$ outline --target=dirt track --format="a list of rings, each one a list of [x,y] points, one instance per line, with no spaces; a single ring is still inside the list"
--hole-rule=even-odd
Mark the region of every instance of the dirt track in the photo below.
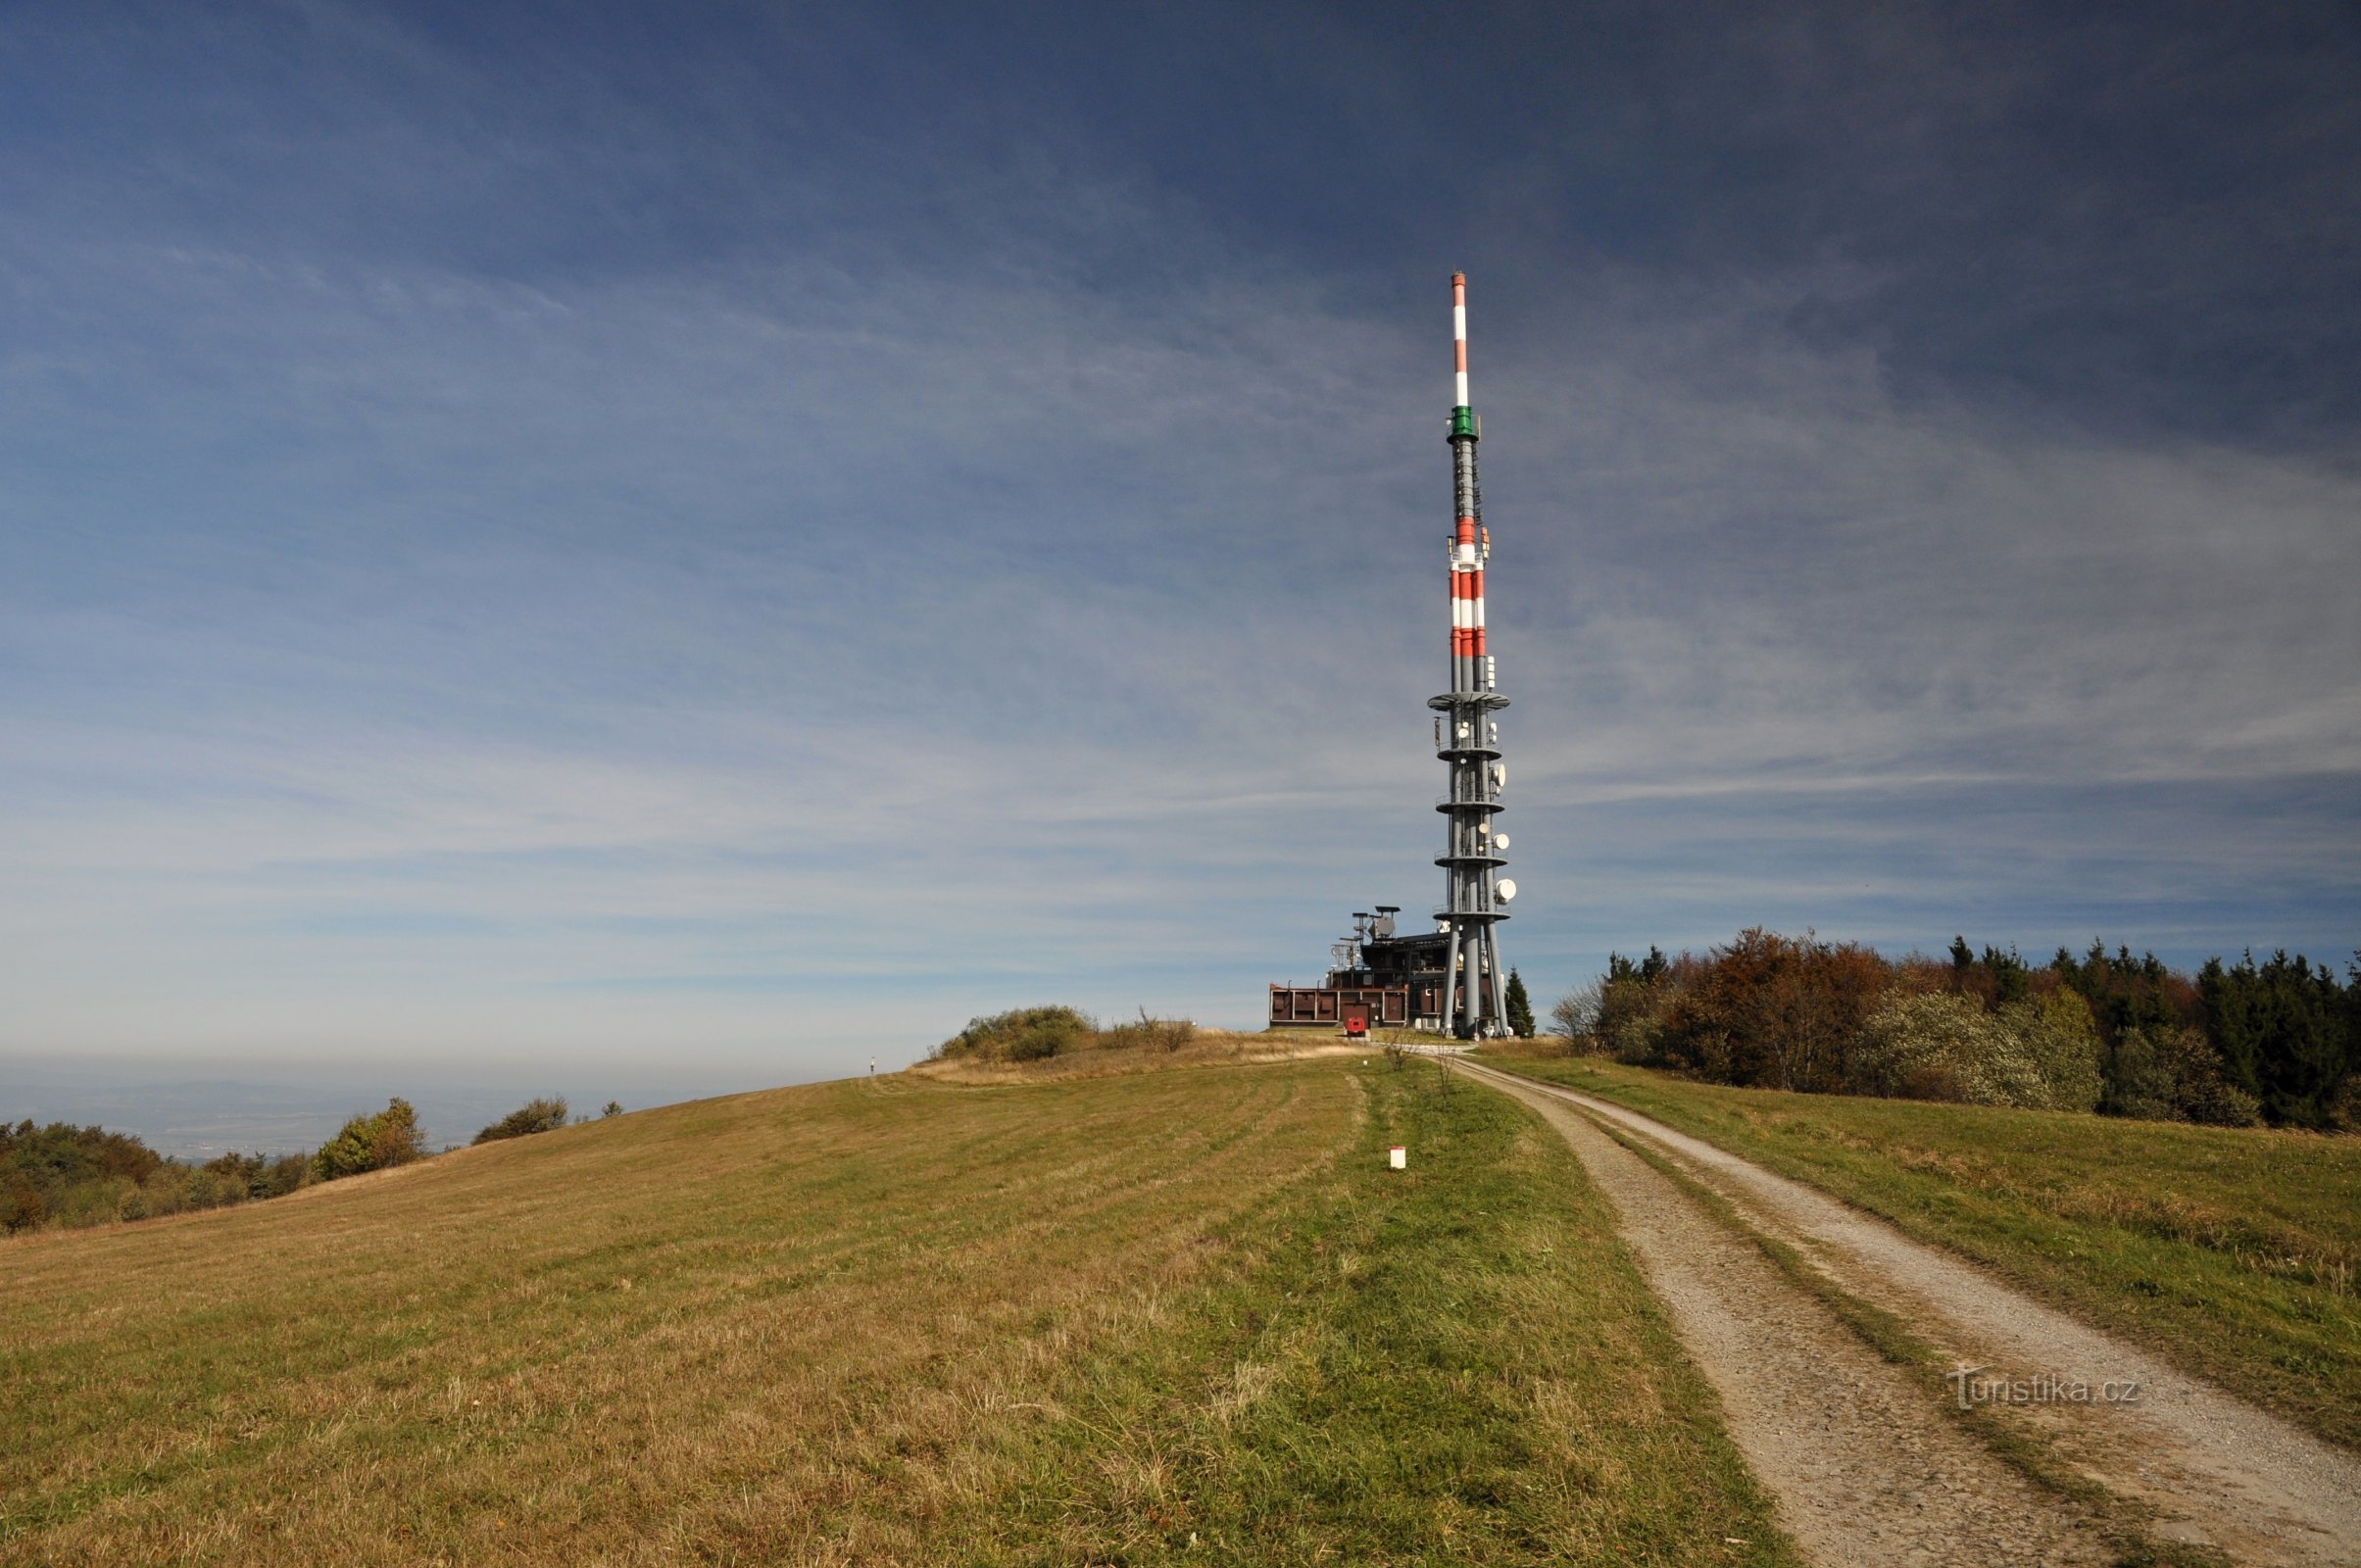
[[[2141,1499],[2156,1511],[2151,1536],[2219,1546],[2240,1562],[2283,1564],[2361,1563],[2361,1463],[2283,1422],[2002,1285],[1959,1258],[1911,1241],[1858,1210],[1616,1104],[1461,1061],[1460,1069],[1529,1103],[1563,1133],[1619,1211],[1623,1228],[1690,1350],[1721,1394],[1735,1438],[1809,1556],[1828,1564],[2099,1562],[2108,1555],[2088,1519],[1994,1456],[1920,1379],[1889,1364],[1761,1252],[1602,1128],[1644,1144],[1733,1202],[1749,1226],[1791,1245],[1845,1290],[1901,1316],[1925,1342],[1986,1378],[2140,1387],[2136,1400],[1986,1405],[2050,1441],[2058,1456],[2120,1495]]]

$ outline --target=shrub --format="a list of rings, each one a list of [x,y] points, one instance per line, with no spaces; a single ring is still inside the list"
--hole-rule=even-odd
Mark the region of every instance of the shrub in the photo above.
[[[60,1228],[79,1228],[110,1223],[123,1219],[145,1217],[144,1207],[135,1207],[131,1203],[139,1185],[126,1176],[103,1176],[79,1182],[48,1197],[46,1224]]]
[[[0,1232],[29,1229],[37,1225],[46,1217],[47,1209],[39,1190],[20,1170],[0,1170]]]
[[[332,1140],[321,1146],[313,1158],[314,1174],[321,1181],[413,1162],[424,1154],[422,1130],[418,1127],[415,1108],[405,1101],[395,1097],[381,1113],[353,1116]]]
[[[239,1197],[256,1200],[281,1196],[305,1184],[312,1174],[312,1161],[304,1155],[295,1154],[272,1157],[258,1152],[250,1154],[227,1153],[206,1163],[203,1168],[221,1179],[226,1192],[236,1194],[225,1201],[236,1201]]]
[[[569,1106],[563,1097],[529,1100],[525,1104],[500,1120],[482,1129],[472,1141],[475,1145],[532,1135],[561,1128],[568,1124]]]
[[[0,1160],[21,1172],[34,1187],[52,1193],[85,1182],[119,1178],[136,1185],[155,1173],[164,1163],[163,1158],[133,1135],[107,1132],[100,1126],[79,1127],[62,1122],[36,1128],[29,1118],[12,1127],[0,1123]]]
[[[218,1207],[283,1194],[301,1185],[311,1175],[312,1159],[306,1155],[226,1154],[201,1164],[161,1156],[135,1136],[62,1123],[38,1129],[26,1120],[13,1127],[0,1122],[0,1232],[44,1226],[78,1227]]]
[[[2222,1054],[2200,1029],[2185,1027],[2163,1032],[2156,1044],[2158,1057],[2168,1065],[2174,1082],[2172,1109],[2179,1117],[2201,1124],[2228,1126],[2252,1126],[2262,1118],[2262,1102],[2232,1081]]]
[[[2170,1063],[2145,1028],[2133,1027],[2122,1030],[2107,1054],[2104,1092],[2098,1109],[2107,1114],[2140,1119],[2171,1119],[2178,1095],[2178,1081]]]
[[[1979,1103],[1997,1102],[1988,1066],[2002,1052],[2005,1032],[1978,1004],[1953,992],[1896,996],[1886,1003],[1870,1017],[1850,1057],[1848,1086],[1851,1092],[1900,1098]]]
[[[2012,1102],[2087,1112],[2096,1109],[2101,1100],[2101,1045],[2090,1005],[2076,993],[2061,988],[2041,997],[2028,997],[2000,1007],[1997,1021],[2015,1040],[2018,1053],[2030,1068],[2038,1097]]]
[[[176,1168],[134,1136],[60,1122],[38,1128],[28,1119],[12,1126],[0,1123],[0,1219],[8,1230],[44,1225],[74,1226],[105,1223],[146,1212],[135,1200],[144,1182],[171,1180]]]
[[[1591,1033],[1597,1048],[1627,1063],[1651,1064],[1657,1061],[1661,1040],[1660,1013],[1678,992],[1678,984],[1669,977],[1669,965],[1659,965],[1653,973],[1634,969],[1627,961],[1618,965],[1616,956],[1610,956],[1610,973],[1599,985],[1596,1004],[1590,1009]],[[1568,1000],[1581,1006],[1580,994]]]
[[[933,1054],[938,1058],[969,1056],[986,1060],[1023,1061],[1047,1058],[1080,1047],[1097,1031],[1090,1019],[1071,1007],[1052,1005],[1018,1009],[971,1020],[963,1031],[939,1045]]]
[[[1174,1052],[1191,1043],[1197,1034],[1193,1020],[1150,1017],[1142,1006],[1136,1020],[1098,1032],[1094,1045],[1104,1048],[1137,1047]]]
[[[1656,1065],[1663,1059],[1662,1044],[1663,1026],[1653,1011],[1636,1009],[1616,1015],[1602,1027],[1600,1038],[1607,1052],[1619,1062],[1636,1065]]]
[[[2100,1046],[2087,1005],[2072,993],[2026,997],[1989,1014],[1973,993],[1945,992],[1895,995],[1869,1019],[1852,1054],[1847,1089],[1855,1093],[1972,1103],[2090,1111],[2100,1100]]]

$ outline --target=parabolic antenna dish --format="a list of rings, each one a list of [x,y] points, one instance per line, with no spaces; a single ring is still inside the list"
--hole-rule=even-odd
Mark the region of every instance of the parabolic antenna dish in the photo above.
[[[1516,883],[1511,879],[1502,879],[1496,885],[1496,893],[1499,899],[1503,902],[1513,901],[1516,893]]]

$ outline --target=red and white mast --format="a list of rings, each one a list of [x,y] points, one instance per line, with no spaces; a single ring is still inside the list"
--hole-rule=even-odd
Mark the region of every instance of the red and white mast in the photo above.
[[[1476,452],[1481,426],[1470,406],[1464,273],[1452,274],[1455,397],[1447,436],[1453,455],[1454,528],[1449,544],[1451,620],[1450,691],[1428,702],[1440,714],[1436,727],[1437,756],[1448,763],[1451,789],[1438,808],[1448,818],[1447,854],[1435,862],[1447,871],[1447,902],[1436,917],[1450,936],[1441,1025],[1461,1039],[1505,1033],[1504,967],[1500,958],[1497,928],[1516,888],[1498,874],[1508,840],[1496,826],[1505,780],[1496,714],[1509,700],[1497,691],[1497,667],[1486,643],[1485,567],[1492,544],[1483,522]]]

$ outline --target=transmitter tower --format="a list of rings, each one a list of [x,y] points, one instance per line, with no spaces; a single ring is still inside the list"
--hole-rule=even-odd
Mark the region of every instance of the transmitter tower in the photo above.
[[[1437,757],[1447,764],[1449,789],[1436,808],[1447,817],[1447,852],[1434,862],[1446,871],[1444,906],[1436,911],[1439,930],[1449,938],[1444,974],[1441,1027],[1463,1040],[1505,1033],[1504,975],[1498,938],[1516,885],[1500,874],[1509,841],[1497,825],[1506,777],[1497,715],[1509,702],[1498,689],[1497,664],[1487,646],[1485,574],[1491,544],[1483,519],[1477,450],[1482,430],[1469,396],[1464,272],[1451,275],[1455,394],[1447,439],[1452,455],[1454,526],[1448,545],[1451,612],[1450,691],[1432,698]]]
[[[1447,817],[1446,853],[1434,861],[1446,871],[1444,901],[1433,931],[1397,932],[1399,906],[1380,905],[1354,915],[1353,935],[1334,945],[1330,971],[1321,986],[1271,985],[1269,1021],[1274,1028],[1342,1025],[1351,1033],[1374,1026],[1415,1028],[1470,1039],[1506,1035],[1505,969],[1499,948],[1499,929],[1517,888],[1500,873],[1510,840],[1498,824],[1506,778],[1497,715],[1509,702],[1498,689],[1497,666],[1487,645],[1485,576],[1491,542],[1483,520],[1476,454],[1482,427],[1471,407],[1468,386],[1464,273],[1452,274],[1455,398],[1446,431],[1453,467],[1454,527],[1448,540],[1451,619],[1450,691],[1430,699],[1437,757],[1448,765],[1448,790],[1436,808]]]

